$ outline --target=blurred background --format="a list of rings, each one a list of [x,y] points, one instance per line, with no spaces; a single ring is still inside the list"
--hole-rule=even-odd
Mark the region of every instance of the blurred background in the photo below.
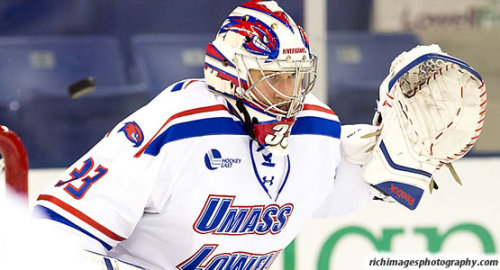
[[[233,8],[246,1],[222,0],[0,0],[0,122],[17,132],[25,144],[34,177],[42,179],[32,187],[40,187],[46,178],[56,177],[47,169],[67,167],[73,163],[123,118],[145,104],[170,84],[182,79],[203,77],[204,53],[206,44],[211,41],[225,18]],[[388,224],[412,232],[414,222],[445,230],[465,224],[475,224],[489,232],[495,244],[498,232],[488,228],[500,228],[498,218],[487,218],[486,210],[498,213],[498,199],[488,198],[488,207],[477,203],[477,199],[497,190],[500,147],[497,139],[500,134],[500,95],[497,90],[500,82],[500,0],[276,0],[299,24],[306,26],[313,48],[319,48],[323,82],[315,92],[333,108],[344,124],[371,122],[380,83],[387,73],[391,62],[399,53],[420,44],[438,43],[444,51],[467,62],[483,76],[488,89],[487,119],[480,140],[462,163],[464,172],[477,181],[473,189],[467,189],[469,196],[459,204],[449,197],[437,202],[442,211],[431,205],[407,221],[406,211],[397,216],[406,222]],[[276,269],[326,269],[318,254],[325,255],[324,250],[304,256],[298,244],[287,249]],[[369,209],[350,219],[341,219],[340,224],[328,223],[325,235],[306,236],[322,244],[340,226],[358,224],[379,233],[385,228],[363,222],[365,214],[377,220],[394,217],[390,207],[380,211]],[[75,82],[92,76],[97,86],[96,90],[78,99],[71,99],[67,87]],[[462,252],[496,253],[496,248],[481,249],[481,244],[466,237],[458,244],[474,248]],[[463,209],[461,219],[449,219],[451,210],[445,206],[469,209],[471,216]],[[422,245],[418,252],[429,252],[429,246]],[[446,196],[464,197],[457,191]],[[410,239],[410,244],[402,244],[402,250],[414,244]],[[480,188],[488,185],[487,193]],[[369,244],[365,249],[374,250]]]
[[[32,168],[69,166],[118,122],[171,84],[182,79],[203,77],[204,52],[206,44],[211,41],[225,18],[233,8],[245,1],[225,0],[180,1],[160,0],[139,1],[135,0],[1,0],[0,6],[0,122],[15,130],[25,142]],[[488,116],[482,136],[471,155],[492,155],[500,153],[500,146],[496,141],[500,121],[491,115],[497,114],[499,95],[495,90],[500,83],[500,55],[497,48],[500,41],[500,2],[495,0],[424,0],[420,1],[400,0],[289,0],[277,2],[309,33],[313,49],[317,47],[323,69],[321,75],[323,83],[318,85],[316,93],[335,110],[344,124],[371,122],[378,86],[387,73],[391,60],[401,52],[420,44],[438,43],[445,51],[466,61],[483,75],[489,90]],[[79,99],[72,100],[67,92],[68,85],[91,76],[98,86],[94,92]],[[325,32],[318,37],[318,29]],[[314,20],[315,15],[324,21]],[[307,16],[314,17],[306,23]]]

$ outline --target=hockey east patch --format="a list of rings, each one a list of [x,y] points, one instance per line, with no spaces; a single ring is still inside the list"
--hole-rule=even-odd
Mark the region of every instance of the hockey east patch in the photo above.
[[[267,205],[237,206],[233,204],[235,196],[213,195],[209,195],[206,202],[193,226],[195,231],[202,234],[233,235],[257,234],[261,235],[269,233],[274,234],[278,234],[285,227],[294,208],[293,204],[289,203],[280,206],[276,204]]]
[[[215,149],[212,149],[206,153],[204,157],[205,164],[208,169],[211,170],[215,170],[219,168],[232,168],[233,164],[238,164],[242,163],[240,158],[223,158],[219,150]]]

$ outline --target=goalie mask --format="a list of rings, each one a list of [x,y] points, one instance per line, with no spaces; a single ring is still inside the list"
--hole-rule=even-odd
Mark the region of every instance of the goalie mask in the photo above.
[[[310,54],[308,40],[302,28],[273,1],[249,1],[235,9],[224,22],[214,41],[208,44],[205,59],[205,79],[210,89],[215,93],[225,96],[233,108],[235,113],[243,120],[248,134],[269,150],[276,153],[286,153],[287,147],[287,138],[294,123],[296,115],[303,109],[305,96],[312,90],[316,76],[316,57]]]

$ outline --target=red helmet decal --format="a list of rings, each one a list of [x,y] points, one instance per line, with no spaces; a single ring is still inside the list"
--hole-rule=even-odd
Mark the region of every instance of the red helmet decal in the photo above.
[[[254,17],[248,16],[241,17],[235,16],[230,16],[227,23],[220,28],[219,34],[231,31],[235,32],[248,38],[242,46],[249,52],[254,54],[266,56],[270,59],[276,59],[279,54],[279,40],[275,32],[267,25]]]
[[[262,1],[257,0],[253,0],[245,3],[241,5],[243,7],[261,12],[273,17],[282,23],[293,32],[295,32],[294,31],[288,18],[285,12],[283,11],[271,11],[266,5],[258,3]]]

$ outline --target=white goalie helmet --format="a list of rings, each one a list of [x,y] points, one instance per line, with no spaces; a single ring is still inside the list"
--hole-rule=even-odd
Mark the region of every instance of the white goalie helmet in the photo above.
[[[264,146],[280,145],[279,148],[286,148],[286,141],[269,140],[273,134],[266,140],[266,136],[273,130],[273,126],[258,126],[264,122],[276,125],[287,125],[286,132],[280,129],[282,134],[287,136],[296,115],[303,109],[305,96],[312,90],[316,77],[316,57],[310,53],[308,40],[303,29],[274,1],[263,1],[254,0],[245,3],[233,10],[223,23],[214,41],[208,44],[205,59],[205,80],[211,90],[216,93],[223,95],[234,105],[238,107],[240,116],[245,119],[245,124],[250,135]]]

